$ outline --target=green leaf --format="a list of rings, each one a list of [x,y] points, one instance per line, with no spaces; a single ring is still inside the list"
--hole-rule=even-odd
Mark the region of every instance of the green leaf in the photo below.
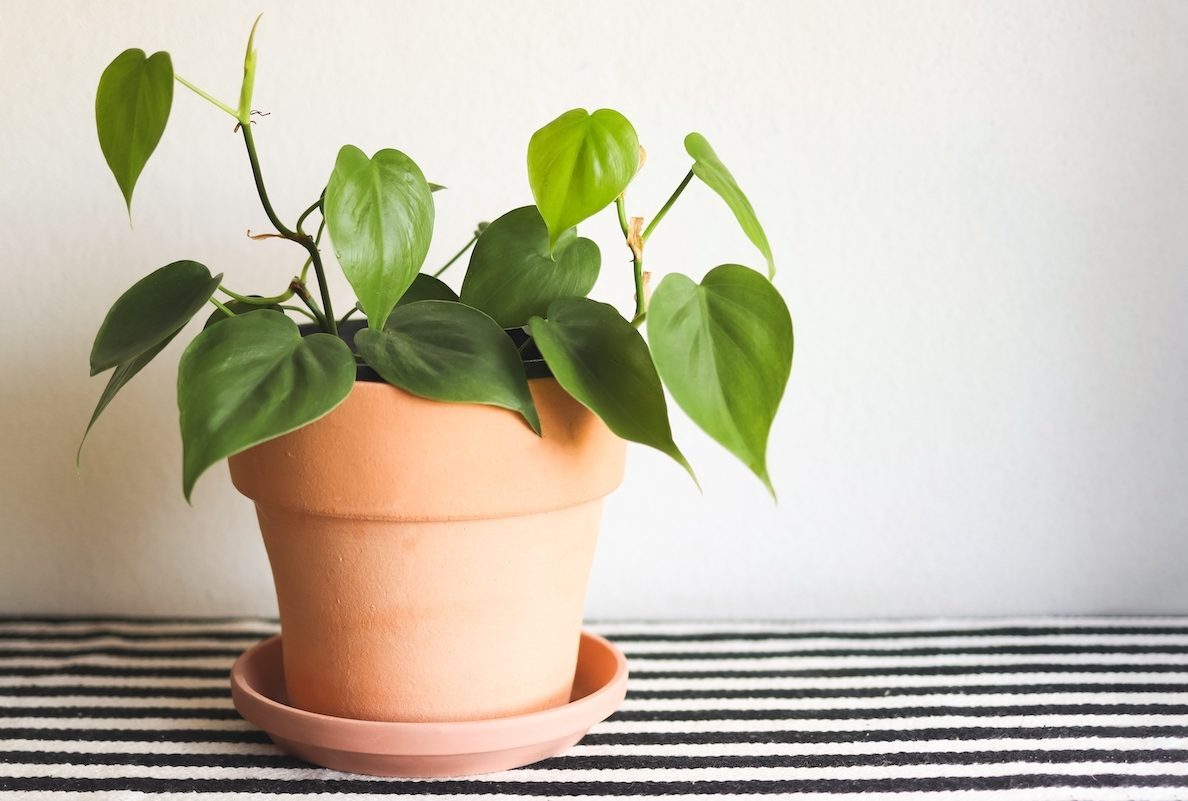
[[[637,134],[629,121],[617,111],[602,108],[589,115],[585,109],[574,109],[563,114],[536,132],[530,140],[527,157],[528,175],[533,196],[548,229],[548,252],[551,253],[565,231],[603,209],[622,193],[639,168],[640,154]]]
[[[418,273],[413,282],[397,303],[397,307],[411,303],[425,300],[458,301],[458,295],[447,285],[439,279],[424,273]]]
[[[164,341],[187,323],[208,300],[219,285],[222,275],[212,277],[206,267],[194,261],[178,261],[161,268],[137,282],[118,299],[108,313],[97,334],[90,356],[91,376],[130,360]]]
[[[372,328],[381,329],[395,305],[414,280],[428,252],[434,224],[434,205],[430,188],[418,166],[404,154],[390,149],[378,151],[370,160],[359,148],[348,145],[341,149],[325,193],[325,220],[339,261]]]
[[[724,165],[706,139],[700,133],[690,133],[684,140],[686,151],[694,160],[693,173],[722,198],[731,210],[745,234],[765,258],[768,268],[768,278],[774,277],[775,271],[770,245],[751,204],[729,171]]]
[[[691,466],[673,441],[663,389],[645,343],[639,332],[611,306],[584,298],[563,298],[549,305],[547,319],[533,317],[527,326],[545,361],[562,387],[577,400],[602,418],[611,430],[620,437],[656,448],[676,460],[696,479]]]
[[[282,310],[279,304],[274,304],[258,305],[236,300],[231,300],[224,304],[229,309],[237,315],[245,314],[255,311],[267,309],[280,312]],[[216,308],[209,316],[207,320],[204,324],[204,329],[218,323],[231,318],[221,310]]]
[[[512,341],[496,322],[480,311],[458,302],[427,300],[396,307],[381,332],[365,328],[356,335],[355,343],[365,360],[387,382],[416,395],[438,401],[486,404],[520,413],[536,433],[540,434],[540,422],[527,382],[522,362]]]
[[[76,470],[80,464],[82,451],[90,431],[100,416],[121,389],[171,342],[178,332],[174,332],[161,342],[129,360],[118,365],[112,374],[95,408],[76,452]]]
[[[262,14],[259,14],[254,22],[250,33],[245,55],[243,76],[238,109],[238,118],[241,124],[245,125],[250,124],[251,107],[253,94],[257,60],[257,51],[254,45],[254,37]]]
[[[574,227],[561,233],[550,259],[547,227],[535,206],[525,206],[507,213],[488,225],[483,231],[474,248],[461,290],[461,301],[484,311],[506,328],[523,326],[532,315],[543,316],[551,302],[562,297],[585,297],[594,286],[600,270],[600,252],[594,241],[577,237]]]
[[[204,330],[189,344],[179,364],[178,399],[183,447],[183,491],[188,501],[197,478],[210,466],[227,457],[301,427],[327,414],[347,397],[355,381],[356,363],[349,347],[338,337],[318,332],[302,338],[295,323],[277,311],[263,310],[231,318]]]
[[[793,330],[789,311],[775,287],[760,274],[740,265],[718,265],[706,275],[700,286],[682,274],[668,274],[656,290],[649,305],[648,332],[656,367],[676,402],[703,430],[737,456],[762,480],[774,497],[766,462],[769,432],[790,374],[793,351]]]
[[[165,52],[158,52],[149,57],[140,49],[129,49],[117,56],[103,72],[96,92],[95,111],[99,143],[105,158],[123,194],[129,213],[134,188],[138,178],[164,132],[171,108],[174,76],[170,55]]]

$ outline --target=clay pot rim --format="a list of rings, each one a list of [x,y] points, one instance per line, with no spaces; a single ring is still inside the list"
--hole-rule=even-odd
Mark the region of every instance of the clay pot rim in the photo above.
[[[615,645],[599,635],[583,630],[581,653],[592,647],[598,651],[597,658],[612,658],[615,666],[612,677],[588,694],[561,706],[531,713],[474,721],[424,722],[396,722],[348,719],[304,710],[277,701],[253,687],[248,681],[249,661],[273,659],[280,671],[281,635],[276,635],[252,646],[237,659],[231,671],[231,688],[235,706],[244,717],[270,734],[288,740],[340,751],[381,755],[420,756],[456,755],[517,748],[548,742],[588,729],[614,712],[625,697],[628,674],[627,659]]]

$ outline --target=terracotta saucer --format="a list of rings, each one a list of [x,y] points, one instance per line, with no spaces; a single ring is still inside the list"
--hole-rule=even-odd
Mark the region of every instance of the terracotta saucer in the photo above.
[[[470,722],[423,723],[356,720],[303,711],[288,705],[282,666],[282,643],[279,635],[260,642],[239,656],[231,671],[233,704],[244,718],[260,728],[283,750],[308,762],[346,772],[395,777],[436,777],[472,775],[520,767],[560,753],[579,741],[594,724],[608,718],[625,698],[628,671],[624,655],[612,644],[598,635],[583,631],[571,701],[566,705],[534,713]]]

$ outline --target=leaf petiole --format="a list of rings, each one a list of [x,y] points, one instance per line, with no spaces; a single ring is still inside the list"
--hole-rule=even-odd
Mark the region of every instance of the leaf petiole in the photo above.
[[[208,300],[212,304],[226,315],[232,317],[236,316],[235,312],[234,312],[225,305],[213,297]]]
[[[231,116],[238,121],[239,117],[238,113],[228,105],[218,100],[208,93],[191,83],[175,72],[174,77],[176,81],[196,94]]]
[[[451,258],[440,268],[432,274],[432,277],[437,278],[462,257],[477,242],[482,230],[482,227],[476,229],[471,239]]]
[[[642,239],[645,243],[654,229],[664,217],[690,182],[694,176],[694,172],[691,168],[684,178],[652,220],[642,233]]]

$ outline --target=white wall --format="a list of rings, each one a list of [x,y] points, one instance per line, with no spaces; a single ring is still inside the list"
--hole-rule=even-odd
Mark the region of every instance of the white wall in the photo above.
[[[766,225],[797,329],[797,355],[788,397],[772,437],[779,506],[723,451],[680,418],[676,434],[703,478],[703,497],[666,458],[635,448],[626,485],[610,499],[588,610],[596,617],[812,617],[1064,612],[1183,612],[1188,606],[1188,156],[1188,5],[1171,3],[506,2],[162,2],[6,4],[0,35],[0,344],[0,612],[271,613],[275,602],[252,511],[219,467],[199,482],[193,509],[182,501],[174,390],[177,344],[123,392],[94,432],[78,479],[72,452],[104,380],[85,377],[90,341],[110,302],[138,277],[175,258],[196,258],[252,290],[281,289],[302,255],[286,242],[246,240],[244,229],[265,230],[239,141],[225,116],[179,89],[169,129],[140,182],[132,231],[93,134],[93,90],[105,63],[127,46],[170,50],[180,74],[234,101],[246,32],[262,9],[257,106],[272,112],[256,128],[273,199],[289,219],[317,195],[341,143],[405,149],[449,192],[440,195],[432,263],[446,258],[477,222],[529,201],[523,152],[532,130],[571,106],[615,106],[635,122],[650,158],[629,199],[633,213],[653,213],[687,168],[680,140],[690,129],[705,132],[744,185]],[[716,198],[696,184],[650,242],[651,269],[700,273],[722,261],[760,261]],[[629,303],[629,271],[611,214],[583,227],[604,246],[601,298]],[[346,282],[334,281],[345,309]]]

